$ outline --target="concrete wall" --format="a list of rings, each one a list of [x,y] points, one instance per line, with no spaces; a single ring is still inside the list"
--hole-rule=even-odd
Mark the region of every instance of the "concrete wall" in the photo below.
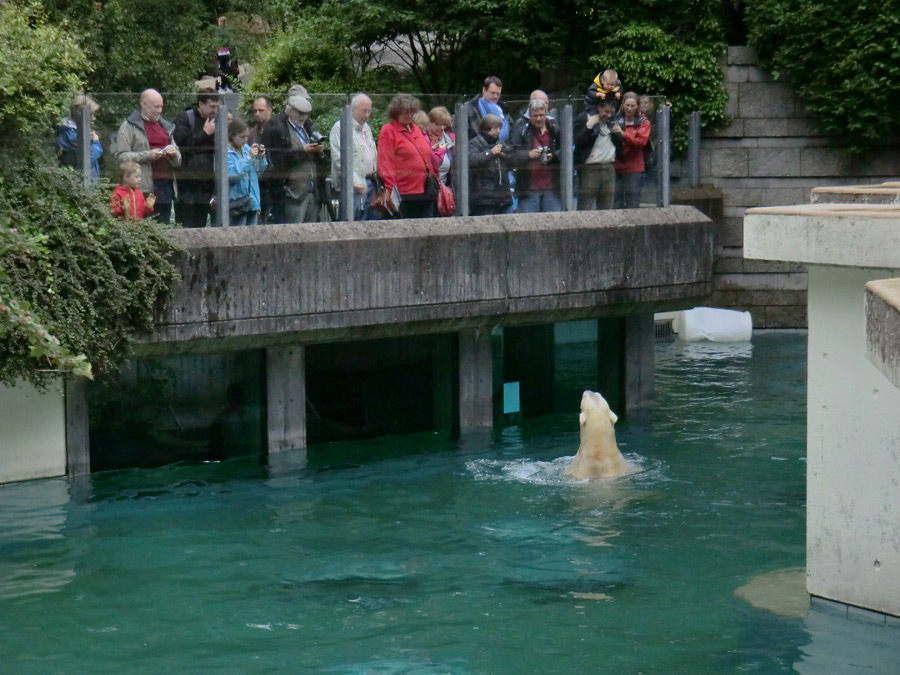
[[[863,295],[866,281],[900,274],[897,270],[861,269],[809,265],[809,326],[807,538],[808,589],[812,594],[900,616],[900,502],[897,498],[900,475],[900,393],[866,357]]]
[[[726,112],[732,120],[726,127],[704,130],[700,161],[701,183],[721,192],[723,216],[718,220],[714,291],[709,303],[715,306],[751,311],[757,327],[801,327],[806,325],[806,272],[802,265],[788,263],[745,259],[743,255],[743,216],[746,208],[810,202],[811,189],[818,186],[878,183],[900,176],[900,155],[895,148],[886,147],[858,160],[851,160],[833,146],[833,139],[824,137],[787,82],[771,80],[758,66],[755,51],[746,47],[729,47],[722,60],[726,88],[730,94]],[[687,166],[673,167],[673,174],[687,177]],[[674,202],[679,203],[679,184],[677,180],[673,185]]]
[[[900,502],[897,498],[900,475],[900,391],[866,357],[865,291],[868,280],[900,276],[900,206],[885,206],[833,204],[750,210],[743,225],[747,257],[769,260],[790,259],[807,264],[809,279],[808,407],[807,412],[807,587],[810,594],[900,617]]]
[[[184,251],[175,258],[183,280],[159,316],[155,334],[144,337],[141,354],[269,347],[281,344],[323,342],[451,331],[499,325],[522,325],[607,316],[621,316],[690,307],[711,291],[713,242],[711,222],[694,208],[678,205],[670,208],[393,221],[376,224],[366,223],[301,224],[266,228],[211,228],[171,232]]]
[[[61,385],[47,393],[40,393],[29,384],[21,383],[17,387],[8,388],[0,385],[0,483],[65,475],[66,471],[65,419],[65,408]]]

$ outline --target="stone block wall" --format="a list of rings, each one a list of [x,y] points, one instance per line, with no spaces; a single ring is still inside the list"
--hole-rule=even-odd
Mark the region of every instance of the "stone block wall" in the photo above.
[[[746,47],[729,47],[722,60],[726,88],[730,95],[726,111],[731,121],[721,128],[704,130],[700,156],[701,183],[721,194],[721,209],[716,214],[697,206],[717,223],[717,255],[712,306],[752,311],[755,327],[806,327],[806,270],[801,264],[749,261],[743,260],[743,216],[746,208],[809,203],[813,187],[872,184],[895,180],[900,176],[900,153],[893,147],[883,148],[863,158],[853,160],[836,148],[833,139],[823,136],[787,81],[774,81],[758,67],[755,51]],[[686,190],[688,170],[686,163],[673,167],[673,203],[693,203],[691,190]]]

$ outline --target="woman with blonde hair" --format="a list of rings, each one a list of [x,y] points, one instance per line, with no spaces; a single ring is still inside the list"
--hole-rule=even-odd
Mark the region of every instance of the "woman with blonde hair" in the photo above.
[[[441,182],[447,185],[451,185],[452,167],[455,156],[455,136],[452,132],[452,117],[448,109],[443,106],[438,106],[431,109],[428,114],[428,120],[426,131],[429,139]]]

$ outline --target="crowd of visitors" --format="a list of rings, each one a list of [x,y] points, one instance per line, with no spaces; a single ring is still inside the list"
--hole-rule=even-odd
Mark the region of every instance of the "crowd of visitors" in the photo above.
[[[342,200],[341,121],[335,123],[326,139],[312,122],[313,102],[304,86],[292,85],[279,112],[271,98],[262,95],[253,101],[251,125],[229,115],[227,154],[229,205],[215,205],[215,134],[221,94],[212,89],[201,90],[193,105],[177,114],[172,123],[162,116],[164,104],[162,94],[150,88],[141,94],[137,108],[122,122],[116,137],[115,156],[120,167],[121,183],[111,198],[111,208],[118,217],[136,219],[151,216],[167,224],[174,219],[184,227],[202,227],[215,218],[216,208],[228,208],[231,225],[318,222],[334,219],[333,201]],[[469,167],[469,212],[473,215],[550,212],[562,210],[561,187],[562,128],[545,92],[534,90],[524,111],[514,120],[502,99],[502,80],[492,75],[483,82],[482,92],[463,105],[469,136],[468,157],[458,156],[452,114],[442,105],[424,112],[418,99],[408,94],[395,94],[387,108],[388,121],[376,136],[371,127],[372,99],[361,92],[351,97],[352,191],[350,195],[354,220],[377,220],[385,217],[426,218],[448,211],[443,197],[452,192],[455,162],[466,161]],[[650,114],[653,99],[625,90],[614,69],[600,72],[584,93],[583,108],[573,121],[572,142],[577,208],[582,210],[638,207],[652,150]],[[73,98],[70,115],[56,131],[61,163],[77,165],[77,119],[85,119],[84,107],[93,115],[100,106],[88,95]],[[99,179],[100,138],[92,131],[91,172],[95,182]]]

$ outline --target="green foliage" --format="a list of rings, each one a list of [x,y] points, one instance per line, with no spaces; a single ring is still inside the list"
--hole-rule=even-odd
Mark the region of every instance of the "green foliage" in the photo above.
[[[31,368],[60,372],[69,372],[73,374],[92,378],[91,366],[84,354],[73,356],[47,328],[32,314],[30,303],[13,300],[9,286],[9,277],[4,265],[0,265],[0,343],[7,341],[20,342],[24,348],[28,348],[30,360],[27,365]],[[0,260],[9,261],[15,257],[32,255],[39,251],[46,239],[43,235],[23,236],[16,228],[0,227]]]
[[[33,339],[43,330],[56,335],[70,352],[85,354],[98,372],[108,371],[126,357],[135,332],[152,329],[154,308],[174,282],[174,269],[166,257],[173,247],[151,222],[117,221],[109,215],[108,202],[97,191],[84,188],[77,173],[42,161],[7,161],[0,189],[0,231],[31,240],[31,246],[8,247],[1,264],[8,292],[19,299],[19,307],[30,306],[45,324],[35,330],[19,321],[7,321],[0,331],[0,381],[10,383],[23,376],[40,385],[40,373],[48,367],[43,357],[52,357],[52,344]]]
[[[81,90],[83,79],[88,71],[88,60],[67,31],[46,22],[39,4],[27,2],[22,4],[0,3],[0,132],[4,139],[18,138],[30,127],[54,128],[58,121],[61,101],[53,92],[72,92]]]
[[[248,88],[253,91],[283,94],[293,83],[302,83],[310,92],[348,92],[369,89],[391,88],[401,81],[393,69],[363,71],[354,60],[354,53],[341,24],[322,12],[308,12],[288,29],[274,33],[265,49],[260,50],[257,61],[253,65]]]
[[[746,19],[750,29],[750,41],[757,49],[762,63],[773,71],[776,77],[786,75],[807,109],[815,115],[823,131],[840,137],[850,153],[861,153],[883,140],[900,123],[900,15],[895,5],[871,2],[849,3],[830,0],[760,0],[747,4]]]
[[[150,87],[166,92],[187,90],[201,72],[213,62],[214,34],[216,11],[214,4],[193,0],[155,0],[151,2],[134,2],[130,0],[43,0],[50,18],[66,25],[68,29],[79,41],[94,68],[88,80],[89,90],[96,92],[139,92]]]
[[[99,371],[109,370],[125,357],[134,332],[152,327],[154,307],[173,282],[174,269],[166,257],[172,246],[152,225],[117,222],[110,216],[107,198],[95,191],[86,189],[79,174],[60,167],[48,139],[59,118],[62,100],[67,104],[72,92],[80,90],[88,59],[67,31],[47,21],[36,4],[18,6],[0,5],[0,127],[5,142],[0,147],[0,383],[12,384],[22,377],[40,386],[48,383],[43,374],[49,371],[91,376],[93,366]]]
[[[605,63],[614,64],[626,89],[666,96],[672,105],[673,133],[673,145],[680,150],[686,149],[688,120],[690,112],[698,110],[705,125],[712,125],[723,120],[728,94],[722,83],[721,69],[717,57],[724,45],[714,40],[698,43],[688,43],[656,26],[645,24],[629,24],[615,32],[611,41],[615,46],[601,55]]]

